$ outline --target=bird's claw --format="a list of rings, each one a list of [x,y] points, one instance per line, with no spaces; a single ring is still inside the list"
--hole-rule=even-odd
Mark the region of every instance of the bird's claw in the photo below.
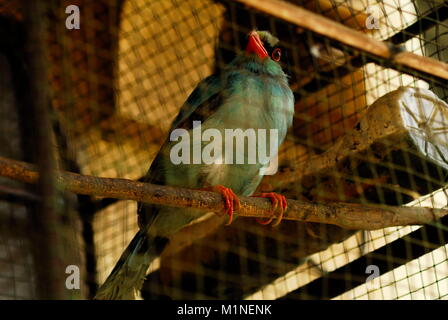
[[[274,218],[277,218],[272,227],[278,226],[282,220],[284,215],[284,212],[288,209],[286,197],[280,194],[272,192],[269,193],[262,193],[258,195],[253,195],[253,197],[257,197],[268,198],[271,200],[272,206],[272,210],[273,214],[272,215],[269,219],[264,221],[260,219],[257,219],[257,222],[261,224],[266,225],[270,224],[274,219]],[[280,212],[277,217],[275,216],[275,212],[278,207]]]
[[[238,211],[240,208],[240,202],[238,196],[234,193],[232,189],[224,187],[225,186],[219,185],[215,185],[217,186],[214,186],[202,189],[203,190],[207,191],[211,191],[219,193],[223,196],[224,200],[224,204],[226,213],[229,217],[229,219],[225,226],[227,226],[231,224],[233,220],[233,215],[234,211]]]

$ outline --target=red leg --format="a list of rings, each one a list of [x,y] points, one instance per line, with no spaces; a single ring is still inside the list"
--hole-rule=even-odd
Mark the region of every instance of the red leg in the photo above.
[[[236,211],[240,209],[240,202],[238,196],[229,188],[227,188],[221,185],[217,185],[211,187],[203,188],[200,190],[209,191],[220,193],[223,197],[225,202],[226,213],[227,213],[229,217],[229,220],[226,225],[230,225],[232,223],[233,219],[233,215],[234,211]]]
[[[263,221],[259,219],[256,220],[261,224],[266,225],[267,225],[271,223],[274,220],[275,216],[275,211],[278,207],[280,211],[280,212],[275,223],[271,226],[275,227],[282,221],[284,214],[284,213],[287,209],[287,202],[286,198],[282,195],[272,192],[268,193],[262,193],[259,195],[254,195],[251,197],[255,197],[270,198],[271,202],[273,206],[272,209],[273,215],[267,220]]]

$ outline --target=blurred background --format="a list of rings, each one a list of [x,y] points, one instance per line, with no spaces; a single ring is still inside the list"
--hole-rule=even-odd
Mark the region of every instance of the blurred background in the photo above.
[[[40,1],[0,0],[0,156],[37,164],[45,178],[36,186],[0,177],[0,299],[89,299],[106,278],[137,229],[136,202],[79,195],[66,192],[51,177],[53,168],[87,175],[138,180],[144,175],[168,133],[169,126],[182,104],[200,80],[223,67],[244,49],[247,35],[252,29],[269,30],[280,39],[283,50],[283,64],[296,98],[294,124],[280,150],[280,172],[263,180],[260,189],[281,192],[288,198],[315,201],[348,202],[447,208],[448,138],[448,81],[435,72],[423,72],[392,59],[404,51],[442,62],[448,61],[448,4],[441,0],[347,0],[287,1],[294,5],[351,29],[359,35],[387,42],[392,54],[388,60],[374,55],[369,47],[358,50],[299,25],[278,18],[274,10],[262,12],[242,1],[194,0],[62,0]],[[248,218],[241,218],[225,228],[213,214],[179,232],[151,270],[142,292],[143,299],[448,299],[448,231],[446,218],[430,225],[393,227],[371,231],[345,229],[330,225],[285,221],[277,228],[263,226]],[[67,265],[79,268],[80,288],[67,288]],[[65,11],[71,5],[79,9],[79,29],[76,25],[76,9]],[[376,271],[379,276],[366,282]]]

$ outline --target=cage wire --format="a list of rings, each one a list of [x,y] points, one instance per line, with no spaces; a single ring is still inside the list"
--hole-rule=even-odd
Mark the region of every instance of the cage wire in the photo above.
[[[138,228],[135,201],[72,194],[61,189],[51,176],[49,168],[98,177],[142,179],[169,132],[171,121],[199,81],[228,64],[245,46],[247,34],[253,29],[268,30],[278,37],[283,51],[282,63],[295,97],[294,123],[279,151],[279,173],[264,179],[257,190],[280,192],[289,199],[331,203],[347,202],[412,207],[447,208],[447,148],[448,82],[436,74],[411,67],[393,58],[405,52],[443,62],[448,60],[448,6],[445,1],[427,0],[348,1],[344,0],[293,1],[289,3],[354,30],[359,35],[386,42],[393,54],[390,59],[377,57],[367,47],[360,49],[278,17],[274,11],[259,10],[247,1],[184,0],[36,1],[0,0],[0,157],[35,163],[48,174],[38,187],[0,176],[0,299],[93,298],[99,284],[103,283]],[[239,217],[230,227],[212,213],[176,233],[165,251],[151,266],[141,294],[146,299],[448,299],[448,255],[446,218],[421,226],[394,226],[372,230],[351,230],[333,225],[284,220],[277,228],[259,225],[253,218]],[[80,29],[66,29],[67,6],[76,5],[80,12]],[[67,287],[68,265],[79,268],[80,286]],[[370,270],[378,270],[378,276],[370,279]]]

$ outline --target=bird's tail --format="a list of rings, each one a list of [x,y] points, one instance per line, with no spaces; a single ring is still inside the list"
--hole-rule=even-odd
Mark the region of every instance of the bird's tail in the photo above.
[[[146,232],[140,230],[134,237],[126,249],[121,256],[118,262],[107,279],[98,290],[94,299],[105,300],[125,300],[136,299],[143,284],[149,266],[153,260],[157,257],[158,251],[153,240],[147,236]]]

